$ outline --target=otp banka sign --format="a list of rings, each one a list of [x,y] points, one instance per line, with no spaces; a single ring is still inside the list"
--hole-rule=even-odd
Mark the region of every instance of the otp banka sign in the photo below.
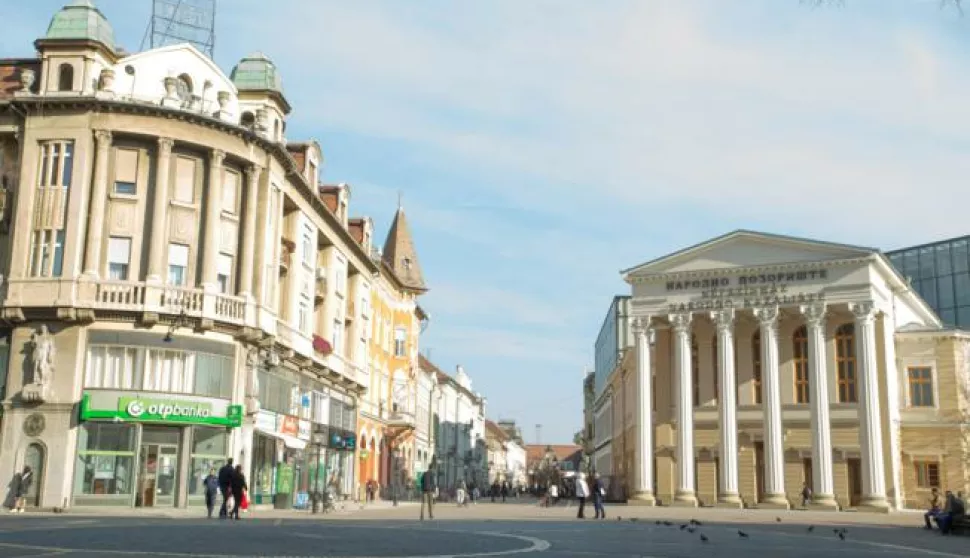
[[[161,399],[154,399],[135,397],[121,397],[119,401],[119,411],[130,418],[135,420],[170,421],[204,421],[212,416],[212,405],[206,402],[184,401]]]

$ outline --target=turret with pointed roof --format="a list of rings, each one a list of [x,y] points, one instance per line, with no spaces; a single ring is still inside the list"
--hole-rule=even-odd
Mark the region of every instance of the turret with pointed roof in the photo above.
[[[403,286],[410,290],[420,293],[425,293],[428,289],[425,283],[418,259],[416,250],[403,208],[399,206],[390,228],[384,245],[383,254],[384,263],[391,269]]]

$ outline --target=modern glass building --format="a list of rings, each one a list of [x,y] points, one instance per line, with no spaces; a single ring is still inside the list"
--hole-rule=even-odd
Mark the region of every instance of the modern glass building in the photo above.
[[[594,347],[594,365],[595,369],[594,390],[594,397],[598,398],[605,388],[610,375],[618,363],[622,350],[630,344],[631,336],[628,323],[630,296],[615,296],[598,334]]]
[[[970,329],[970,256],[968,252],[969,235],[962,237],[886,252],[891,262],[901,274],[910,280],[913,287],[938,314],[946,325]]]

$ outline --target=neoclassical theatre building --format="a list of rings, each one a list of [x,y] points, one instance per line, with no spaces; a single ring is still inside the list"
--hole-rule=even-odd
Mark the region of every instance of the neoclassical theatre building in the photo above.
[[[4,385],[0,437],[0,477],[6,482],[27,464],[36,472],[29,503],[44,507],[89,505],[178,507],[203,504],[202,477],[230,457],[245,468],[254,505],[306,507],[308,492],[327,490],[339,497],[353,497],[359,480],[358,414],[361,395],[376,384],[368,352],[374,335],[372,291],[377,283],[401,289],[402,307],[417,311],[412,298],[425,290],[401,209],[384,255],[375,248],[371,220],[351,218],[349,186],[321,184],[324,156],[316,141],[288,142],[284,132],[291,111],[277,67],[262,53],[243,58],[228,75],[188,43],[128,54],[115,46],[110,22],[89,0],[76,0],[55,14],[46,33],[35,42],[37,57],[0,60],[0,310]],[[382,313],[381,332],[402,331],[397,352],[417,359],[416,332],[409,315]]]
[[[811,508],[884,510],[923,507],[932,487],[968,490],[967,386],[970,379],[970,335],[942,327],[939,318],[879,250],[747,231],[737,231],[623,271],[633,296],[616,298],[600,338],[608,344],[606,370],[596,388],[595,467],[621,486],[632,503],[694,506],[801,507],[803,486],[812,489]]]

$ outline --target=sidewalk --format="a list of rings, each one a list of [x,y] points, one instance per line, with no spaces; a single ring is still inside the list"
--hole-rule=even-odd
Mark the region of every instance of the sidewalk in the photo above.
[[[73,507],[61,513],[55,513],[49,510],[29,510],[21,516],[86,517],[121,517],[181,519],[206,518],[206,508],[197,506],[189,508],[132,508],[88,506],[86,507]],[[392,502],[379,501],[362,504],[351,501],[338,503],[335,511],[314,514],[309,510],[288,509],[284,510],[275,509],[270,506],[257,505],[251,507],[249,511],[242,514],[243,519],[293,519],[330,518],[340,516],[351,516],[361,513],[395,509]],[[398,508],[416,506],[417,502],[405,502],[401,501]]]

